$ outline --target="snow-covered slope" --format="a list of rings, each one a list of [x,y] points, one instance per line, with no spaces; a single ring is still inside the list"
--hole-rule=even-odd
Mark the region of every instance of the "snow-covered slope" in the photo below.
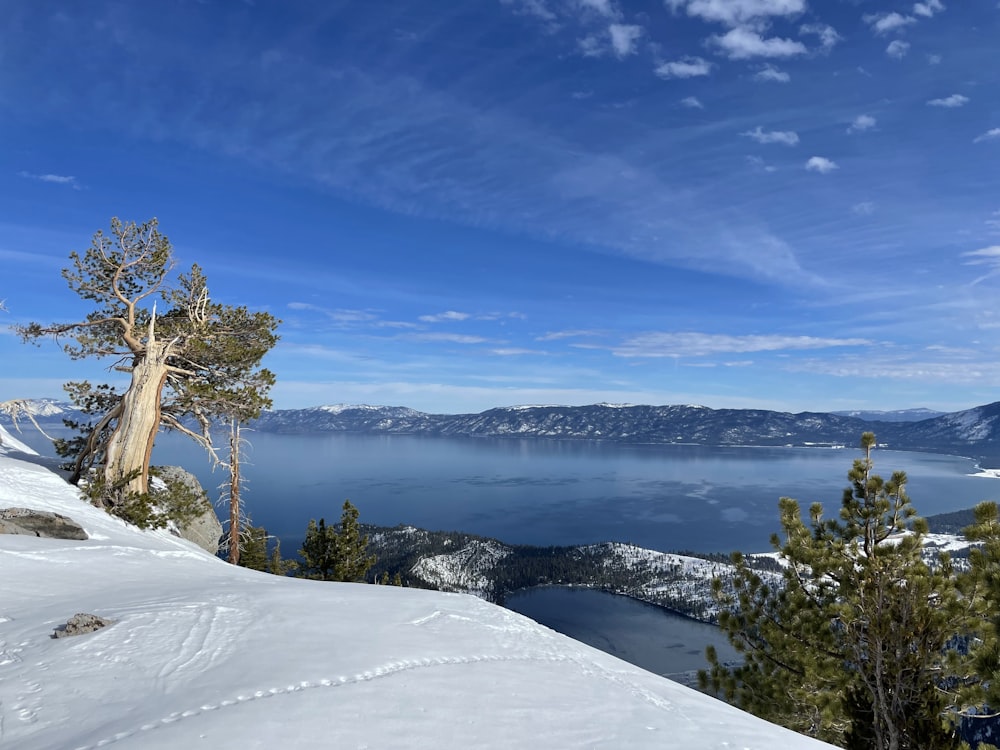
[[[803,748],[825,747],[541,627],[529,619],[470,596],[388,587],[285,579],[231,567],[170,534],[139,532],[83,503],[59,477],[15,452],[5,436],[0,448],[0,507],[25,506],[67,514],[83,525],[92,538],[83,542],[0,535],[0,747],[27,750],[55,748],[425,748]],[[88,635],[53,640],[52,631],[79,611],[114,619],[113,625]]]

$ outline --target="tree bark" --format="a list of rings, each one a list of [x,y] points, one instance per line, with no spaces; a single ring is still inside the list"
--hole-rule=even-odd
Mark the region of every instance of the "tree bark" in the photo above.
[[[168,372],[169,343],[161,343],[154,340],[149,342],[144,353],[138,355],[131,371],[131,381],[128,389],[123,396],[120,417],[108,443],[106,456],[105,481],[110,488],[120,486],[124,494],[143,494],[149,491],[149,461],[160,422],[161,394]]]
[[[228,561],[235,565],[239,564],[240,556],[240,534],[241,530],[240,507],[240,423],[234,418],[231,425],[230,444],[230,517],[229,550]]]

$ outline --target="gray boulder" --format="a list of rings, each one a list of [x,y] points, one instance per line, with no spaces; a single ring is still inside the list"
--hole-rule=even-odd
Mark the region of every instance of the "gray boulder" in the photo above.
[[[0,534],[12,534],[29,535],[38,537],[77,540],[85,540],[89,538],[87,534],[81,526],[70,518],[56,513],[23,508],[6,508],[0,510]]]
[[[223,529],[213,505],[199,481],[194,475],[180,467],[174,466],[162,466],[156,468],[156,474],[165,481],[177,481],[192,489],[199,496],[200,513],[189,521],[177,525],[178,536],[193,542],[213,555],[217,554],[223,533]]]
[[[52,635],[53,639],[81,635],[95,631],[114,623],[113,621],[96,615],[84,613],[78,613],[68,620],[67,623],[56,628]]]

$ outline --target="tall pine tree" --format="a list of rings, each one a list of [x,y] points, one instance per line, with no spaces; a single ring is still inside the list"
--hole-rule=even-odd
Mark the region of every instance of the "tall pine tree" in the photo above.
[[[736,575],[729,586],[718,580],[713,590],[724,611],[719,623],[745,659],[736,667],[720,663],[714,651],[709,653],[711,670],[701,675],[703,686],[758,715],[804,733],[850,748],[885,750],[934,750],[958,747],[942,679],[949,639],[962,628],[962,613],[949,561],[944,555],[932,567],[923,562],[921,552],[927,523],[917,518],[905,490],[906,474],[896,471],[888,482],[872,472],[873,433],[862,435],[863,458],[855,460],[849,475],[851,486],[845,490],[839,520],[824,518],[821,504],[812,504],[807,524],[796,501],[782,497],[779,511],[785,540],[772,538],[784,567],[781,575],[769,580],[749,568],[741,556],[735,556]]]

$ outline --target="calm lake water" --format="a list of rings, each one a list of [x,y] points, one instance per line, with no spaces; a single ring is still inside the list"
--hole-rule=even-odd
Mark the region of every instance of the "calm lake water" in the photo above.
[[[246,454],[244,497],[254,523],[282,538],[286,551],[298,549],[309,518],[338,519],[345,498],[359,508],[361,521],[382,525],[408,524],[435,530],[456,530],[494,537],[506,542],[539,545],[570,545],[612,540],[633,543],[656,550],[716,552],[768,550],[770,534],[777,530],[778,497],[795,497],[806,510],[811,502],[821,501],[832,515],[839,510],[847,472],[860,451],[811,448],[726,448],[521,439],[464,439],[336,434],[289,435],[248,433],[252,445]],[[876,450],[876,471],[886,476],[900,468],[908,473],[910,495],[921,516],[959,509],[1000,496],[1000,481],[974,476],[975,462],[961,457]],[[212,472],[201,449],[179,435],[161,435],[154,453],[154,463],[179,464],[196,474],[214,497],[226,473]]]
[[[706,646],[714,645],[722,661],[736,661],[740,657],[717,627],[692,620],[626,597],[613,595],[586,588],[553,586],[523,590],[508,596],[507,607],[557,631],[655,673],[667,676],[707,668],[708,664],[704,654]]]

